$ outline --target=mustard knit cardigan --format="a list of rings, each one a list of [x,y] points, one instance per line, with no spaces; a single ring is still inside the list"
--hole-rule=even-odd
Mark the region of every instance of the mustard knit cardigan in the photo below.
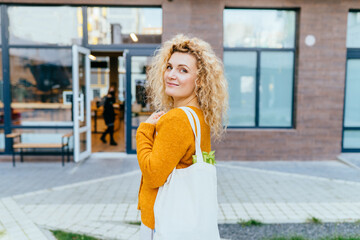
[[[189,121],[185,112],[178,108],[174,108],[162,116],[159,120],[156,125],[145,123],[141,123],[136,133],[137,155],[139,164],[142,174],[138,198],[138,209],[141,210],[141,220],[143,224],[154,230],[155,224],[154,213],[153,209],[159,186],[163,185],[174,168],[186,168],[192,164],[192,157],[195,153],[195,144],[194,135]],[[201,151],[211,152],[210,127],[205,123],[203,113],[200,109],[191,106],[198,116],[201,124]]]

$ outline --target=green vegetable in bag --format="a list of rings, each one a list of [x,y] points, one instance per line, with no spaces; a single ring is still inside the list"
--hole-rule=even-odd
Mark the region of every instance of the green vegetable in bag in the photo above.
[[[215,154],[215,151],[211,151],[210,153],[203,151],[202,153],[204,162],[214,165],[216,164],[215,157],[214,152]],[[192,155],[193,159],[193,163],[196,163],[197,161],[197,157],[196,155]]]

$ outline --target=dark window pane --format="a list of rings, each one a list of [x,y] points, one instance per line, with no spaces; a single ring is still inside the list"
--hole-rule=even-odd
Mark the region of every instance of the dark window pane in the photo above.
[[[151,43],[161,43],[162,27],[162,8],[136,8],[114,7],[88,7],[88,39],[89,44],[108,44]]]
[[[82,40],[82,7],[69,7],[65,6],[49,7],[20,6],[8,6],[9,24],[9,44],[27,44],[31,45],[48,44],[70,45],[75,44],[81,44]]]
[[[347,65],[346,84],[345,107],[345,112],[344,127],[360,127],[360,59],[353,60],[348,60]]]
[[[347,47],[350,48],[360,48],[360,12],[350,12],[348,15],[347,35]]]
[[[229,86],[229,104],[230,108],[228,113],[229,119],[229,126],[255,126],[255,97],[256,75],[256,52],[232,52],[226,51],[224,54],[224,63],[226,75]]]
[[[0,45],[2,42],[2,36],[1,38],[2,34],[2,31],[0,31]],[[0,27],[1,25],[1,10],[0,12]]]
[[[5,140],[4,129],[1,129],[0,127],[0,152],[3,152],[5,148]]]
[[[3,86],[4,84],[2,70],[2,52],[0,49],[0,125],[3,125],[4,123],[4,103],[3,105],[4,97]]]
[[[292,101],[293,77],[293,52],[262,52],[260,57],[261,61],[260,66],[260,99],[259,126],[272,126],[291,127]]]
[[[274,48],[294,48],[295,40],[295,25],[296,11],[270,10],[237,9],[236,9],[224,9],[224,47],[251,47]]]
[[[344,130],[343,148],[348,149],[360,149],[360,131],[355,131],[346,130],[345,132]]]
[[[11,110],[12,108],[12,120],[13,124],[29,125],[38,124],[42,124],[39,122],[46,122],[52,124],[61,124],[72,121],[72,112],[71,108],[72,92],[72,66],[71,49],[65,49],[59,50],[57,49],[10,49],[10,76],[12,99]],[[66,100],[64,103],[64,98],[70,98],[70,102]]]

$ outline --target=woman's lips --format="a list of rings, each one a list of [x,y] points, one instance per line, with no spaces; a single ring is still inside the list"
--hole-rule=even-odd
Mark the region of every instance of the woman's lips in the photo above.
[[[167,82],[167,85],[172,86],[180,86],[174,83],[171,83]]]

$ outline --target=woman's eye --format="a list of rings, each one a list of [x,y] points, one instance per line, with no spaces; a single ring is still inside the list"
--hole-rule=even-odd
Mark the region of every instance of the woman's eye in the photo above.
[[[185,69],[181,69],[180,72],[188,73],[186,72],[189,72]]]
[[[166,66],[168,67],[166,68],[171,70],[172,69],[171,66]]]

